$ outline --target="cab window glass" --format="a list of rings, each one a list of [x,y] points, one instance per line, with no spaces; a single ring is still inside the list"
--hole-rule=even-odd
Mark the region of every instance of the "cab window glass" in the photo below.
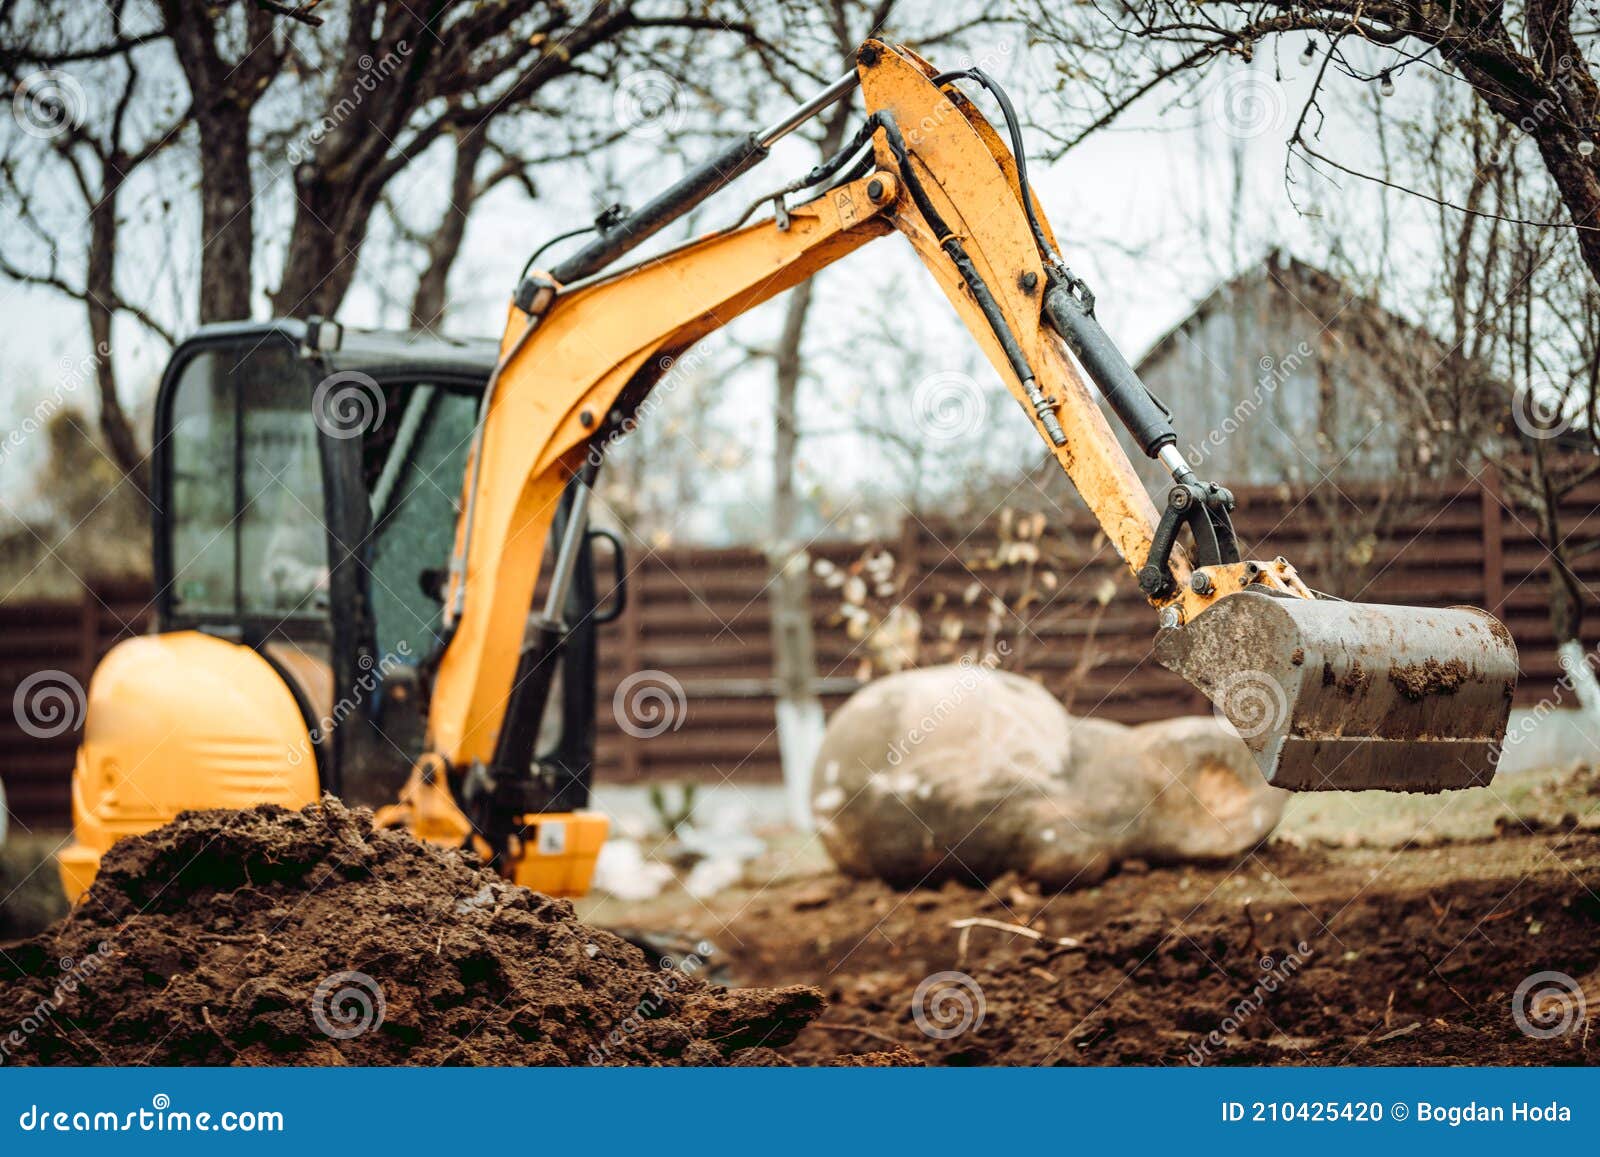
[[[236,498],[232,482],[236,432],[234,399],[223,377],[216,372],[217,354],[206,352],[193,357],[183,372],[171,409],[169,517],[174,605],[184,613],[232,615],[236,608],[236,540],[231,528]]]
[[[419,383],[407,387],[388,412],[398,416],[392,440],[373,466],[376,477],[369,482],[375,535],[370,564],[372,604],[380,653],[409,655],[413,664],[432,651],[437,642],[441,616],[440,602],[421,585],[424,571],[441,571],[447,566],[455,535],[459,498],[477,412],[478,394]]]
[[[240,450],[241,508],[238,524],[241,610],[245,615],[324,615],[328,607],[328,538],[324,522],[321,475],[316,427],[306,391],[297,377],[281,378],[252,379],[242,397]]]
[[[328,562],[317,432],[301,366],[290,346],[270,340],[251,350],[226,349],[199,353],[184,370],[174,397],[170,449],[171,502],[168,513],[172,551],[174,610],[188,616],[322,617],[327,609]]]

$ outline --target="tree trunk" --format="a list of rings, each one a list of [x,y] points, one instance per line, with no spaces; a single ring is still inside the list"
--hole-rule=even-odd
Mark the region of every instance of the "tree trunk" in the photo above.
[[[1528,5],[1528,37],[1534,60],[1522,57],[1497,8],[1470,38],[1457,37],[1449,22],[1424,39],[1431,40],[1444,58],[1456,66],[1486,106],[1507,123],[1533,135],[1543,162],[1575,226],[1580,253],[1597,284],[1600,279],[1600,151],[1583,158],[1577,148],[1589,136],[1600,101],[1600,89],[1571,30],[1571,0],[1547,0]]]
[[[776,718],[781,760],[791,823],[800,831],[812,831],[810,800],[811,770],[822,740],[824,722],[821,704],[814,688],[815,656],[809,589],[810,558],[799,538],[794,469],[798,443],[798,389],[803,367],[802,346],[806,318],[812,298],[814,281],[807,279],[792,291],[775,357],[776,398],[774,411],[773,532],[768,554],[771,570],[770,601],[776,689]]]
[[[1579,226],[1575,231],[1581,254],[1596,283],[1600,285],[1600,167],[1600,148],[1585,159],[1576,150],[1578,135],[1549,133],[1539,138],[1541,156],[1574,223]]]
[[[305,180],[297,182],[298,203],[280,283],[271,297],[273,311],[278,316],[335,316],[352,284],[379,189],[366,182],[358,183],[327,177],[314,164],[304,167]]]
[[[824,715],[815,687],[815,650],[810,601],[810,558],[799,538],[794,469],[798,445],[798,392],[803,369],[803,336],[816,280],[808,278],[792,291],[775,355],[775,385],[772,534],[768,554],[772,574],[770,594],[776,689],[776,718],[782,767],[791,822],[799,831],[813,830],[810,795],[812,769],[823,739]],[[820,152],[824,158],[838,150],[853,114],[848,100],[835,105],[826,122]]]
[[[469,212],[476,197],[474,179],[477,166],[487,144],[487,130],[479,129],[457,135],[455,161],[449,200],[439,225],[427,243],[428,263],[419,278],[410,309],[412,328],[432,329],[442,325],[447,306],[448,278],[463,241]]]
[[[253,188],[250,167],[248,109],[223,103],[197,119],[201,146],[202,238],[199,313],[202,323],[250,318],[251,314],[253,256]]]
[[[253,106],[275,71],[280,57],[270,38],[273,17],[258,5],[246,5],[245,27],[250,49],[237,63],[224,59],[218,47],[218,22],[223,6],[160,0],[163,21],[189,89],[200,140],[201,254],[199,317],[204,322],[249,318],[251,311],[253,259],[253,189],[250,166],[250,122]]]
[[[98,424],[110,458],[144,496],[149,494],[147,462],[125,411],[121,406],[112,351],[113,309],[116,301],[115,276],[117,234],[116,207],[125,172],[129,167],[126,157],[114,152],[104,162],[103,194],[91,209],[85,297],[99,400]]]

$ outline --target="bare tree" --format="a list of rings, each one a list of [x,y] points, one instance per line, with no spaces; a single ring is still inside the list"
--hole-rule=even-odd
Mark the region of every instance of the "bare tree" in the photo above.
[[[119,253],[129,242],[126,193],[159,154],[182,153],[199,173],[198,182],[157,176],[166,231],[185,223],[185,187],[197,186],[198,274],[193,310],[200,322],[249,317],[258,291],[271,284],[270,307],[279,314],[336,313],[355,277],[373,216],[392,180],[437,143],[456,142],[452,204],[422,242],[427,255],[413,301],[415,320],[436,319],[469,212],[491,187],[514,178],[532,192],[530,169],[546,161],[572,159],[570,149],[537,154],[500,149],[487,137],[492,121],[541,117],[575,141],[581,107],[600,108],[601,132],[587,134],[591,146],[616,127],[611,103],[550,100],[555,84],[609,86],[630,61],[676,62],[682,72],[708,39],[746,45],[756,34],[735,2],[649,4],[608,0],[575,11],[563,3],[357,0],[325,8],[242,0],[197,5],[161,0],[83,6],[60,0],[0,3],[0,68],[25,115],[0,152],[0,194],[28,236],[0,250],[0,275],[58,291],[84,303],[100,394],[99,423],[109,454],[142,485],[142,456],[118,389],[111,319],[125,313],[167,342],[189,319],[158,308],[152,278],[118,280]],[[262,244],[262,194],[286,171],[294,192],[283,246]],[[59,207],[63,185],[82,200],[82,213],[64,214]],[[280,254],[277,272],[264,268],[266,254]]]
[[[1531,224],[1558,213],[1564,195],[1517,145],[1522,131],[1507,124],[1481,102],[1463,102],[1446,90],[1425,122],[1401,125],[1406,155],[1415,159],[1406,179],[1433,195],[1436,244],[1445,258],[1436,269],[1430,294],[1434,326],[1449,342],[1448,354],[1413,378],[1413,388],[1398,399],[1417,418],[1414,424],[1454,466],[1490,470],[1489,480],[1513,517],[1536,536],[1544,550],[1551,630],[1569,670],[1581,663],[1585,611],[1598,597],[1577,574],[1580,559],[1600,549],[1600,538],[1577,535],[1571,520],[1571,495],[1600,474],[1600,461],[1593,449],[1600,437],[1600,290],[1587,274],[1587,257],[1569,232]],[[1464,189],[1461,210],[1443,204],[1442,189]]]
[[[577,12],[562,3],[356,0],[313,16],[306,6],[248,3],[138,5],[140,26],[128,28],[119,3],[111,33],[91,35],[66,0],[35,0],[0,9],[0,35],[6,67],[15,84],[30,70],[74,70],[159,47],[182,74],[187,122],[195,126],[201,234],[198,314],[202,321],[249,316],[254,292],[268,278],[258,267],[258,201],[263,185],[285,169],[293,180],[293,208],[270,302],[278,313],[336,312],[357,273],[360,249],[389,182],[435,144],[452,140],[482,154],[492,147],[472,141],[495,120],[533,113],[571,122],[580,107],[543,104],[557,82],[606,82],[615,68],[659,50],[674,36],[680,55],[689,37],[722,36],[743,44],[756,34],[735,3],[647,5],[626,0],[605,0]]]
[[[1484,485],[1543,547],[1551,629],[1564,664],[1575,676],[1587,670],[1582,638],[1587,611],[1598,598],[1579,575],[1580,560],[1600,549],[1600,538],[1575,532],[1572,496],[1600,473],[1594,447],[1600,439],[1600,289],[1588,274],[1587,258],[1572,232],[1541,225],[1561,212],[1563,196],[1517,126],[1509,125],[1484,103],[1441,83],[1434,102],[1424,113],[1394,119],[1401,160],[1388,173],[1396,185],[1421,192],[1411,203],[1428,208],[1434,247],[1441,257],[1416,286],[1411,299],[1442,343],[1416,342],[1424,358],[1393,378],[1394,413],[1435,467],[1481,474]],[[1600,709],[1600,691],[1577,680],[1581,696]]]
[[[502,152],[491,170],[482,173],[484,156],[491,152],[488,131],[455,133],[453,162],[447,202],[433,230],[425,233],[405,228],[402,213],[393,205],[385,206],[398,231],[423,249],[425,260],[408,309],[413,329],[435,329],[442,324],[446,311],[449,274],[458,259],[470,215],[480,200],[501,183],[518,180],[530,199],[537,197],[537,189],[531,176],[532,163]]]
[[[1264,49],[1302,55],[1314,70],[1312,89],[1289,134],[1288,149],[1316,171],[1372,176],[1324,150],[1320,138],[1326,115],[1320,100],[1325,83],[1337,77],[1387,88],[1408,69],[1436,70],[1463,81],[1492,114],[1532,141],[1559,197],[1559,209],[1543,221],[1573,231],[1591,278],[1600,281],[1600,155],[1595,141],[1600,92],[1594,77],[1595,26],[1592,13],[1574,0],[1523,0],[1515,5],[1488,0],[1228,0],[1199,7],[1182,0],[1093,0],[1083,7],[1025,3],[1021,8],[1034,33],[1062,55],[1062,75],[1087,79],[1092,96],[1075,124],[1057,136],[1063,150],[1108,124],[1142,98],[1167,86],[1186,83],[1215,63],[1229,59],[1248,61]],[[1454,192],[1445,199],[1465,209]]]
[[[143,457],[120,394],[113,338],[113,319],[125,313],[166,341],[171,332],[135,294],[126,295],[117,275],[126,188],[135,175],[173,145],[190,116],[187,109],[148,117],[146,107],[161,104],[138,51],[152,33],[138,30],[126,0],[91,8],[86,19],[55,21],[43,8],[0,10],[6,45],[0,49],[0,71],[13,91],[20,134],[8,138],[0,162],[0,201],[22,228],[14,246],[0,246],[0,273],[17,281],[51,289],[83,303],[99,401],[98,424],[108,455],[142,492],[148,483]],[[59,194],[66,189],[78,202],[63,212]],[[73,251],[81,254],[77,269],[63,267]],[[72,75],[51,66],[73,64]]]

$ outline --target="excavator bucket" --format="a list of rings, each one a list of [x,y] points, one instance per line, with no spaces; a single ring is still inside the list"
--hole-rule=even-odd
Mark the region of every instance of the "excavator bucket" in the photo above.
[[[1503,625],[1484,610],[1462,607],[1440,610],[1291,597],[1246,590],[1221,598],[1186,625],[1161,631],[1155,649],[1160,662],[1201,689],[1254,753],[1268,782],[1295,791],[1376,789],[1429,792],[1482,785],[1491,780],[1505,733],[1518,670],[1516,647]]]

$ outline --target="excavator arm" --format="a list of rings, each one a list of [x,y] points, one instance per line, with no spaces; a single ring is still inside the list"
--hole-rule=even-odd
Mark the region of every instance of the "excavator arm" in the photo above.
[[[561,644],[564,587],[582,531],[559,545],[542,614],[532,601],[558,504],[575,478],[580,504],[610,442],[644,419],[694,345],[745,312],[882,236],[897,233],[908,241],[1128,566],[1159,616],[1158,656],[1217,701],[1274,782],[1299,789],[1384,786],[1427,791],[1485,781],[1504,725],[1517,664],[1503,627],[1482,611],[1375,607],[1316,598],[1284,559],[1242,560],[1231,527],[1232,494],[1198,479],[1178,451],[1171,421],[1097,325],[1091,293],[1062,263],[1051,226],[1028,188],[1016,119],[1002,91],[978,70],[942,75],[907,50],[868,41],[858,53],[857,70],[773,128],[734,145],[550,271],[527,274],[516,292],[469,464],[447,594],[447,644],[438,663],[429,716],[429,751],[408,789],[413,804],[453,774],[473,825],[497,854],[515,861],[522,832],[560,794],[539,780],[531,748]],[[773,196],[773,217],[708,235],[626,266],[617,259],[760,161],[773,140],[860,83],[868,115],[859,135],[838,155]],[[1153,504],[1109,425],[1102,400],[1174,478],[1162,509]],[[1001,104],[1013,149],[963,92],[964,85],[989,88]],[[530,609],[535,612],[534,641],[524,646]]]

